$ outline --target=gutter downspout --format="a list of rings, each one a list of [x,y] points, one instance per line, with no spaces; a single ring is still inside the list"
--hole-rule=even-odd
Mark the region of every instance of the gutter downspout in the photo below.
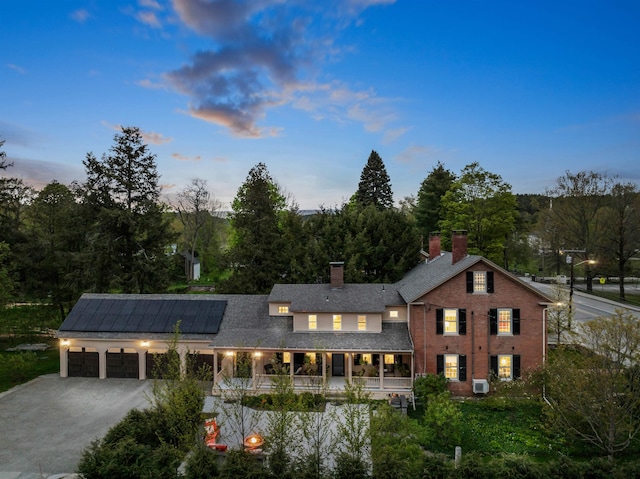
[[[542,312],[542,360],[543,366],[546,362],[546,350],[547,346],[546,333],[546,325],[547,319],[548,307],[545,307]],[[542,396],[544,401],[550,406],[552,406],[546,395],[546,384],[544,381],[542,386],[543,392]]]
[[[474,311],[471,311],[471,344],[472,348],[471,353],[471,368],[472,384],[475,377],[475,330],[474,315]]]

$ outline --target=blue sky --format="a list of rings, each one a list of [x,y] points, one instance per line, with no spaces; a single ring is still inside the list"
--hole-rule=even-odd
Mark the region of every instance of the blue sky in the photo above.
[[[213,195],[227,208],[252,166],[263,161],[274,178],[302,209],[339,205],[353,194],[371,150],[379,152],[390,176],[395,201],[417,193],[421,182],[439,161],[455,173],[474,161],[512,185],[514,193],[542,193],[567,171],[593,170],[639,184],[640,180],[640,1],[595,1],[289,0],[163,0],[9,1],[0,1],[0,138],[6,141],[3,149],[16,166],[5,172],[39,188],[55,179],[63,183],[84,179],[83,161],[89,151],[99,156],[110,149],[118,125],[139,127],[156,158],[164,194],[177,193],[194,178],[206,179]]]

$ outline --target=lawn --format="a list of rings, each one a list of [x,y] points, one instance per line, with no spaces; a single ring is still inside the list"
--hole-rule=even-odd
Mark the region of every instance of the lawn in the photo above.
[[[44,351],[27,352],[15,351],[6,351],[7,348],[17,346],[16,338],[0,338],[0,392],[5,391],[17,385],[28,381],[41,375],[55,373],[59,373],[59,353],[57,340],[50,336],[30,336],[29,343],[45,343],[49,344],[49,348]]]

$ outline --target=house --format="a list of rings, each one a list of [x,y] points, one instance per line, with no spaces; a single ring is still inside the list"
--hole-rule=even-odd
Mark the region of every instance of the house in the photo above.
[[[453,252],[440,252],[440,236],[434,235],[430,240],[428,258],[395,284],[345,284],[343,262],[330,263],[330,284],[275,284],[269,295],[126,295],[84,294],[59,329],[61,364],[61,376],[126,377],[145,379],[153,375],[153,364],[161,364],[150,355],[167,353],[167,341],[179,321],[180,337],[178,352],[182,358],[193,353],[198,362],[208,364],[214,373],[214,382],[224,388],[233,378],[246,378],[255,391],[270,389],[272,374],[282,366],[297,389],[313,389],[321,386],[340,391],[346,382],[359,381],[375,397],[410,393],[414,377],[428,373],[443,373],[449,378],[452,392],[462,395],[485,392],[491,373],[504,380],[515,378],[544,361],[546,341],[544,321],[545,307],[550,300],[514,276],[484,258],[466,254],[466,234],[458,233],[453,236]]]
[[[467,238],[465,232],[454,232],[452,239],[452,252],[442,252],[439,234],[432,235],[429,240],[428,260],[411,270],[397,285],[399,293],[408,307],[408,319],[411,336],[415,347],[415,374],[444,373],[449,380],[449,388],[455,394],[487,393],[491,376],[503,380],[511,380],[544,363],[547,343],[546,324],[546,308],[553,301],[528,284],[481,256],[467,254]]]

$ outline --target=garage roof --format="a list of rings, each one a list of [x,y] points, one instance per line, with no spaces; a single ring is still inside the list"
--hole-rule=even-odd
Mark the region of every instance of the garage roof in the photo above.
[[[176,323],[180,322],[180,334],[217,334],[228,301],[209,297],[181,295],[116,295],[84,294],[79,300],[63,323],[58,331],[62,332],[141,333],[174,333]]]

